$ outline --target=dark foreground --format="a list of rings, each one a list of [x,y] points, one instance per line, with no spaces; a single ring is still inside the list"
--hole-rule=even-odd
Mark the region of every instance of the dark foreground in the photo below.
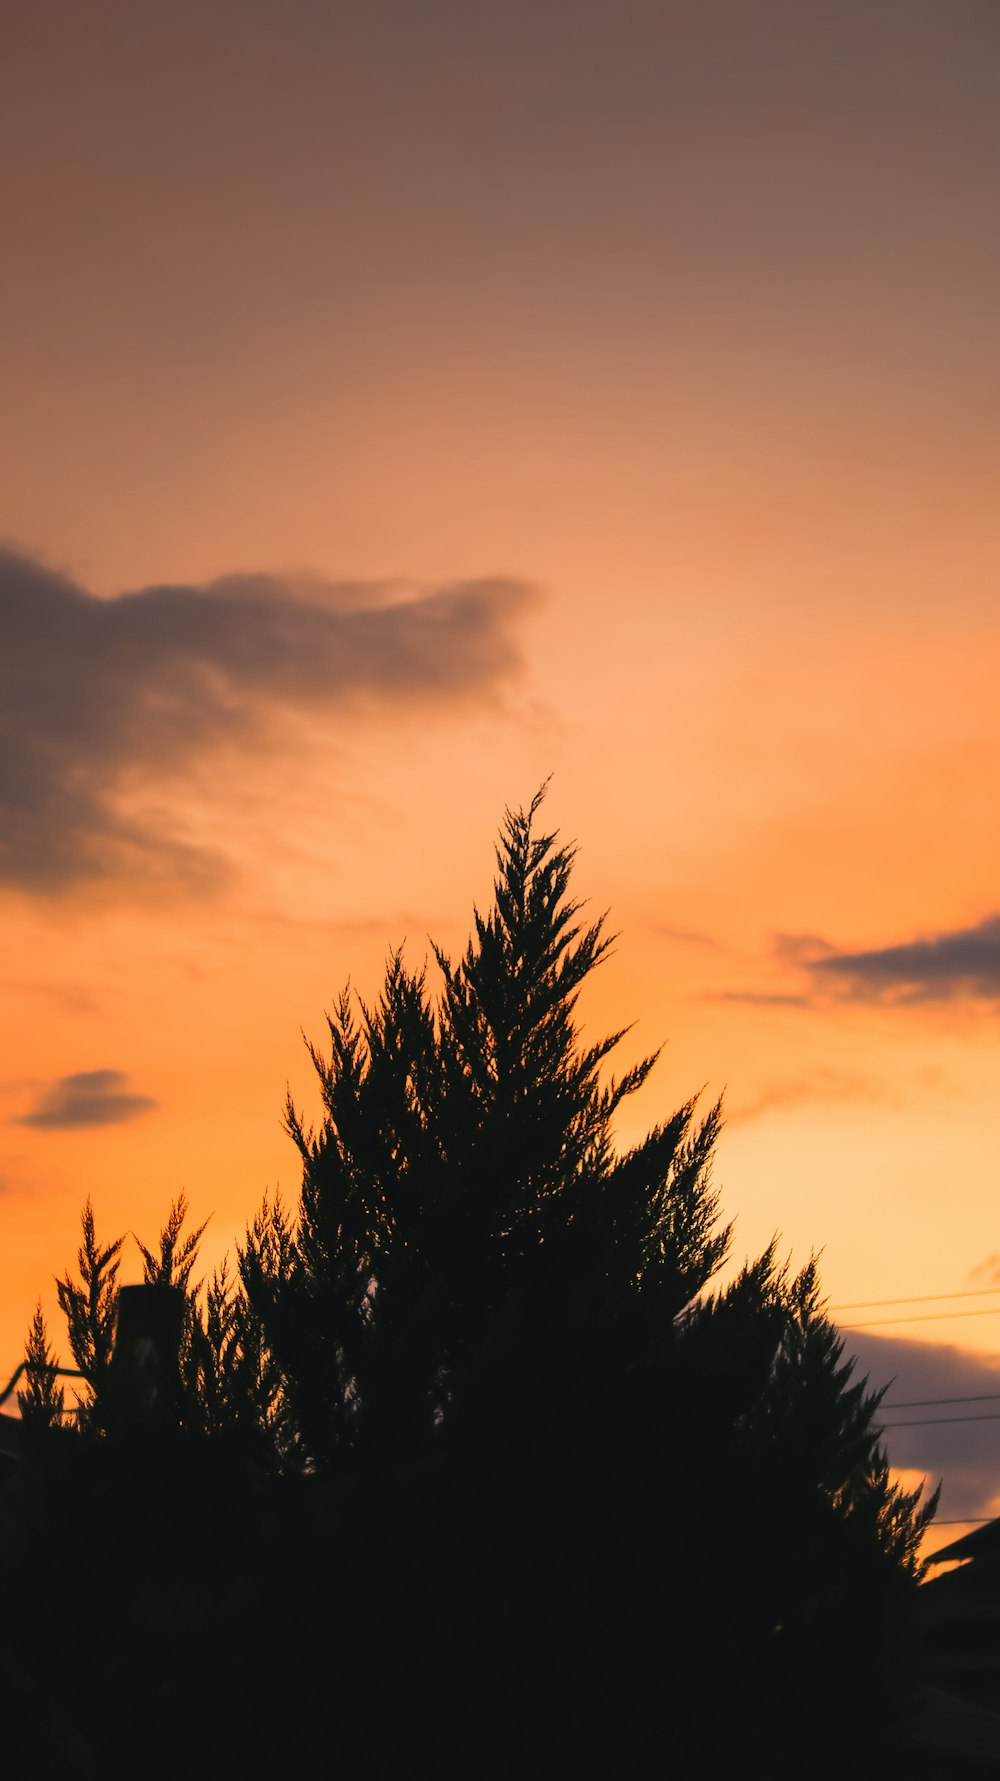
[[[348,1484],[251,1476],[236,1449],[159,1438],[127,1447],[65,1448],[42,1466],[11,1466],[2,1493],[2,1624],[0,1652],[7,1773],[71,1778],[312,1775],[386,1777],[666,1776],[698,1770],[751,1777],[975,1774],[928,1707],[915,1682],[919,1655],[903,1634],[852,1624],[849,1588],[841,1602],[803,1597],[800,1622],[792,1629],[769,1625],[767,1548],[780,1549],[759,1503],[733,1502],[704,1475],[711,1500],[650,1504],[637,1495],[632,1516],[606,1513],[623,1484],[572,1464],[545,1479],[504,1472],[499,1455],[487,1473]]]

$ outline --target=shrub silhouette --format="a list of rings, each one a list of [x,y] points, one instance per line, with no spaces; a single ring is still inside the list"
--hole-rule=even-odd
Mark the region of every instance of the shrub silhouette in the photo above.
[[[142,1474],[165,1522],[177,1490],[239,1531],[206,1618],[227,1646],[229,1759],[254,1774],[294,1752],[377,1775],[654,1774],[692,1760],[758,1777],[833,1773],[864,1746],[872,1762],[909,1685],[907,1630],[922,1530],[934,1506],[892,1485],[878,1435],[878,1396],[856,1379],[822,1307],[815,1262],[792,1276],[770,1249],[720,1289],[711,1286],[732,1245],[710,1174],[721,1109],[688,1102],[623,1154],[614,1145],[615,1112],[647,1079],[654,1057],[605,1080],[620,1032],[588,1047],[576,1027],[577,995],[610,946],[602,918],[587,925],[569,889],[575,853],[536,827],[542,797],[508,815],[499,839],[494,899],[457,964],[436,949],[439,995],[395,953],[375,1005],[342,997],[329,1021],[329,1052],[311,1046],[324,1112],[316,1131],[290,1102],[286,1121],[304,1164],[296,1214],[266,1200],[239,1250],[235,1283],[222,1271],[201,1293],[191,1285],[200,1232],[183,1239],[184,1201],[172,1208],[157,1254],[144,1250],[147,1280],[184,1287],[188,1308],[179,1366],[186,1445]],[[100,1250],[87,1209],[79,1284],[59,1284],[73,1353],[91,1388],[85,1430],[107,1504],[113,1477],[135,1479],[136,1451],[108,1439],[101,1413],[118,1243]],[[211,1556],[200,1531],[176,1572],[201,1602]],[[251,1690],[254,1642],[277,1624],[284,1638],[261,1693]],[[171,1596],[159,1609],[168,1632],[189,1631],[191,1604]],[[48,1351],[36,1318],[34,1356]],[[96,1772],[113,1773],[109,1744]]]

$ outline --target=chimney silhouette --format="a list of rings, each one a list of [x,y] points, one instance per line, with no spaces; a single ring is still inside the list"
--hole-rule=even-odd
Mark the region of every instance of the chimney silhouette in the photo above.
[[[112,1361],[116,1407],[121,1420],[129,1426],[162,1427],[177,1421],[179,1413],[179,1359],[186,1299],[181,1287],[160,1284],[123,1286],[119,1293],[117,1325]]]

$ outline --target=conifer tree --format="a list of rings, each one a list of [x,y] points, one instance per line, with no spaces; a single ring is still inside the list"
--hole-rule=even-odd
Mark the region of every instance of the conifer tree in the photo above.
[[[39,1300],[25,1344],[25,1384],[17,1392],[18,1407],[28,1435],[61,1427],[65,1412],[65,1389],[58,1383],[57,1360],[50,1346],[42,1306]]]
[[[81,1243],[77,1256],[79,1277],[75,1282],[69,1272],[56,1283],[58,1301],[66,1321],[68,1338],[75,1365],[83,1377],[85,1389],[78,1420],[81,1433],[101,1425],[100,1403],[106,1394],[109,1379],[117,1313],[117,1281],[123,1237],[103,1247],[98,1243],[93,1205],[88,1199],[81,1218]]]
[[[753,1749],[751,1773],[793,1773],[752,1724],[762,1711],[802,1730],[829,1706],[838,1649],[848,1639],[865,1655],[828,1752],[884,1722],[930,1503],[892,1483],[878,1436],[878,1396],[857,1380],[822,1306],[814,1261],[796,1275],[779,1265],[774,1244],[720,1290],[711,1285],[732,1244],[710,1173],[722,1110],[688,1101],[624,1153],[615,1146],[614,1114],[646,1081],[655,1057],[607,1078],[608,1062],[623,1033],[585,1044],[576,1021],[579,992],[610,946],[603,918],[587,924],[569,890],[575,852],[536,828],[542,793],[525,812],[507,813],[497,852],[494,899],[457,963],[435,948],[440,990],[392,954],[379,1000],[370,1005],[343,995],[329,1020],[329,1052],[310,1047],[324,1109],[316,1130],[289,1101],[286,1122],[304,1163],[298,1219],[277,1238],[264,1215],[241,1256],[241,1272],[309,1466],[334,1479],[358,1482],[370,1511],[366,1590],[399,1590],[416,1551],[435,1553],[433,1575],[410,1575],[413,1670],[433,1689],[416,1653],[460,1681],[459,1742],[500,1713],[501,1677],[521,1695],[519,1724],[563,1725],[590,1702],[585,1744],[612,1768],[648,1762],[669,1700],[675,1753],[691,1755],[713,1703],[709,1675],[722,1673],[732,1709],[730,1759]],[[550,1767],[572,1757],[558,1740],[547,1749]],[[474,1553],[478,1594],[466,1589],[468,1555]]]
[[[267,1202],[248,1232],[246,1257],[240,1252],[240,1270],[235,1279],[225,1258],[207,1281],[193,1279],[207,1220],[192,1230],[185,1230],[190,1208],[183,1191],[170,1206],[155,1248],[132,1234],[142,1257],[144,1285],[178,1288],[185,1296],[180,1344],[171,1396],[182,1425],[189,1433],[210,1436],[238,1432],[259,1462],[271,1467],[286,1464],[297,1447],[297,1437],[288,1420],[282,1384],[258,1317],[242,1282],[244,1269],[252,1277],[257,1249],[269,1268],[283,1273],[291,1232],[281,1202]],[[112,1363],[119,1303],[119,1281],[124,1235],[105,1245],[98,1240],[94,1209],[89,1199],[82,1213],[77,1279],[69,1271],[56,1283],[73,1357],[83,1379],[78,1431],[89,1436],[106,1433],[113,1417]],[[35,1421],[61,1396],[39,1364],[47,1339],[37,1313],[28,1337],[29,1395]]]
[[[505,1416],[538,1410],[572,1344],[604,1345],[642,1328],[662,1330],[704,1286],[726,1255],[730,1231],[719,1227],[708,1167],[720,1117],[717,1106],[699,1121],[692,1100],[625,1155],[616,1154],[611,1131],[616,1110],[647,1079],[653,1056],[606,1083],[601,1072],[623,1033],[582,1046],[574,1017],[580,988],[611,946],[602,919],[587,925],[568,889],[575,851],[534,830],[542,793],[525,812],[508,813],[498,851],[494,908],[475,917],[475,934],[458,964],[436,949],[442,993],[432,1001],[425,970],[413,974],[395,953],[377,1004],[355,1008],[345,993],[329,1020],[330,1056],[311,1046],[325,1117],[316,1133],[289,1102],[286,1120],[304,1163],[299,1221],[280,1273],[258,1267],[253,1295],[272,1337],[306,1446],[324,1464],[358,1448],[410,1456],[461,1415],[479,1419],[493,1392],[506,1397]]]

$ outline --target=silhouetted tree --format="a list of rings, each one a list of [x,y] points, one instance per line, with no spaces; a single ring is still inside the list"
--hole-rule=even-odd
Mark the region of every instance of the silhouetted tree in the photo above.
[[[138,1456],[103,1436],[121,1240],[102,1248],[87,1205],[77,1279],[58,1283],[74,1357],[87,1382],[90,1482],[65,1491],[60,1512],[125,1555],[117,1531],[156,1511],[159,1560],[126,1595],[125,1631],[106,1634],[134,1728],[149,1694],[134,1655],[144,1637],[207,1667],[236,1706],[201,1765],[260,1774],[295,1760],[378,1776],[656,1775],[690,1763],[767,1780],[838,1773],[861,1753],[871,1773],[909,1680],[908,1628],[921,1532],[934,1506],[892,1484],[878,1434],[878,1395],[856,1378],[822,1306],[815,1262],[792,1274],[771,1247],[722,1286],[712,1286],[732,1246],[710,1173],[721,1113],[688,1101],[630,1149],[615,1146],[615,1114],[649,1077],[653,1056],[610,1078],[606,1066],[623,1033],[587,1045],[577,1026],[578,994],[612,942],[569,893],[575,852],[535,829],[542,793],[501,829],[493,902],[457,963],[435,948],[439,991],[394,953],[373,1005],[343,995],[329,1021],[329,1053],[310,1046],[323,1104],[318,1130],[288,1101],[286,1121],[303,1163],[296,1213],[266,1199],[238,1251],[236,1272],[193,1283],[201,1228],[186,1236],[184,1197],[171,1208],[156,1251],[142,1248],[147,1282],[182,1287],[187,1302],[178,1381],[178,1443]],[[77,1678],[73,1725],[93,1741],[93,1774],[129,1773],[129,1738],[88,1718],[97,1667]],[[163,1734],[148,1772],[172,1774],[182,1746]],[[257,1657],[265,1639],[272,1654],[262,1688]],[[40,1323],[32,1352],[49,1353]]]
[[[240,1434],[262,1462],[278,1465],[282,1442],[294,1446],[293,1437],[283,1429],[281,1385],[257,1319],[239,1280],[233,1281],[225,1259],[206,1282],[192,1280],[207,1220],[193,1230],[185,1230],[189,1209],[183,1193],[171,1204],[155,1249],[134,1238],[143,1260],[144,1285],[175,1288],[183,1294],[184,1306],[179,1351],[171,1360],[170,1398],[183,1429],[198,1435]],[[71,1353],[82,1378],[77,1432],[87,1437],[107,1433],[115,1417],[118,1387],[112,1362],[119,1303],[118,1281],[124,1237],[103,1246],[97,1237],[94,1211],[89,1199],[84,1209],[76,1278],[68,1271],[57,1283],[58,1300],[65,1316]],[[45,1328],[39,1307],[25,1348],[28,1385],[22,1395],[35,1424],[60,1421],[62,1397],[55,1384]],[[266,1204],[265,1215],[270,1222],[273,1209]]]
[[[57,1362],[50,1346],[42,1307],[39,1301],[36,1309],[25,1345],[25,1384],[17,1392],[18,1409],[29,1437],[37,1431],[47,1431],[61,1426],[65,1410],[65,1395],[63,1387],[58,1383]]]
[[[241,1255],[241,1276],[284,1384],[286,1406],[311,1466],[362,1493],[369,1599],[395,1598],[417,1720],[438,1700],[433,1760],[489,1774],[510,1768],[530,1731],[534,1773],[589,1760],[620,1768],[695,1752],[711,1719],[717,1745],[755,1774],[790,1773],[771,1739],[776,1718],[793,1734],[834,1711],[838,1649],[853,1640],[859,1672],[825,1739],[829,1756],[886,1722],[922,1528],[933,1508],[892,1484],[878,1438],[878,1397],[857,1381],[821,1305],[814,1263],[790,1277],[770,1250],[718,1293],[706,1291],[731,1246],[709,1173],[721,1108],[698,1120],[693,1099],[622,1155],[614,1148],[614,1114],[647,1079],[654,1057],[605,1082],[602,1071],[622,1032],[585,1046],[574,1018],[580,988],[608,951],[603,919],[587,925],[569,891],[574,852],[534,829],[542,794],[523,812],[506,815],[493,900],[458,964],[436,948],[440,995],[394,953],[374,1006],[342,997],[329,1021],[330,1054],[310,1047],[324,1106],[318,1131],[288,1102],[287,1124],[304,1162],[295,1230],[260,1218]]]
[[[642,1085],[655,1059],[648,1058],[605,1086],[600,1071],[622,1033],[580,1050],[573,1015],[580,986],[608,951],[602,920],[584,928],[567,890],[574,853],[532,833],[538,798],[527,814],[507,818],[494,911],[476,918],[476,938],[457,967],[437,951],[444,989],[435,1008],[423,973],[410,974],[398,954],[391,959],[381,1000],[356,1018],[346,994],[330,1021],[331,1058],[312,1048],[326,1115],[316,1135],[289,1102],[288,1127],[305,1161],[300,1213],[294,1240],[284,1243],[280,1268],[269,1268],[248,1243],[247,1279],[276,1342],[307,1445],[320,1462],[359,1446],[408,1452],[481,1398],[490,1378],[523,1408],[533,1396],[547,1350],[627,1321],[669,1322],[704,1285],[726,1254],[730,1232],[716,1229],[717,1200],[707,1175],[720,1110],[697,1124],[692,1101],[623,1158],[612,1149],[611,1125],[620,1103]],[[518,1337],[527,1338],[524,1376],[501,1385],[502,1357]]]
[[[95,1424],[95,1406],[99,1406],[108,1383],[117,1313],[117,1281],[123,1237],[102,1248],[97,1239],[93,1207],[89,1198],[82,1214],[81,1244],[77,1256],[79,1278],[75,1281],[69,1272],[56,1283],[59,1304],[65,1318],[71,1353],[87,1389],[82,1393],[78,1424],[82,1433]]]

